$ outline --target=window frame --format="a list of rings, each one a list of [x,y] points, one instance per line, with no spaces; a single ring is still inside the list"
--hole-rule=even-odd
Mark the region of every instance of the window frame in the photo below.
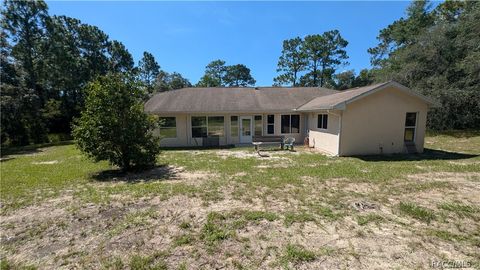
[[[221,137],[225,137],[225,116],[207,116],[207,137],[211,137],[216,136]],[[212,123],[211,127],[222,127],[222,134],[220,135],[210,135],[210,118],[222,118],[222,125],[213,125]]]
[[[194,138],[202,138],[208,136],[208,125],[207,120],[208,122],[208,117],[206,116],[191,116],[190,119],[191,133],[191,137]],[[198,137],[194,136],[193,128],[205,128],[206,131],[205,132],[206,136],[202,136]],[[196,126],[193,125],[193,118],[205,118],[205,123],[204,125]]]
[[[404,142],[408,143],[412,143],[415,142],[416,138],[416,132],[418,120],[418,112],[406,112],[405,117],[404,137]],[[412,125],[407,126],[407,120],[408,114],[414,114],[415,116],[415,125],[412,126]],[[413,133],[412,140],[405,140],[407,128],[409,130],[413,129]]]
[[[191,128],[190,126],[191,132],[191,136],[192,138],[196,138],[211,137],[215,135],[209,135],[209,118],[216,117],[222,117],[223,119],[223,123],[222,127],[223,131],[221,136],[218,136],[222,138],[225,137],[225,130],[226,132],[225,125],[225,116],[223,115],[195,115],[190,117]],[[206,136],[196,137],[193,134],[193,129],[196,128],[205,128],[206,130]],[[192,122],[194,117],[198,117],[205,118],[205,125],[197,126],[193,126],[193,124]],[[217,126],[220,127],[220,125]]]
[[[275,134],[275,115],[271,114],[269,115],[267,115],[267,131],[266,129],[267,134],[272,135],[270,134]],[[272,126],[272,131],[274,132],[270,133],[269,131],[269,127]],[[272,120],[273,120],[270,124],[269,119],[270,116],[272,116]]]
[[[162,139],[168,138],[169,139],[174,139],[178,137],[177,124],[177,117],[175,116],[162,116],[158,118],[159,122],[163,119],[169,118],[173,118],[173,120],[174,126],[161,126],[163,125],[159,123],[158,130],[159,128],[159,134]],[[162,137],[162,132],[161,134],[162,129],[175,129],[175,136],[173,137]]]
[[[253,135],[256,136],[263,136],[263,115],[254,115],[253,118]],[[260,125],[260,133],[261,134],[257,135],[257,121],[259,121]],[[261,119],[257,120],[257,118],[258,117]]]
[[[301,119],[300,114],[282,114],[281,117],[281,121],[280,126],[281,124],[281,128],[280,130],[281,134],[300,134],[301,128]],[[298,132],[296,132],[292,133],[292,116],[298,116]],[[288,132],[283,132],[283,125],[282,121],[283,116],[287,116],[289,117],[289,121],[288,124],[289,124],[288,128]]]
[[[234,116],[230,116],[230,136],[236,138],[240,137],[239,136],[239,116]],[[233,128],[237,129],[236,130],[236,132],[232,132]],[[236,125],[231,124],[235,121],[236,121]],[[237,119],[235,120],[231,120],[235,117]]]
[[[317,117],[317,129],[326,130],[328,129],[328,119],[329,121],[328,113],[324,113],[322,114],[318,114]]]

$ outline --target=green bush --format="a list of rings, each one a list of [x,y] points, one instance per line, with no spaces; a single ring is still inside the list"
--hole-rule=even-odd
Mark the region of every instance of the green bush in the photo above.
[[[141,87],[129,75],[111,74],[98,78],[86,86],[85,90],[86,94],[85,105],[80,118],[75,120],[73,135],[78,148],[89,157],[96,161],[105,160],[125,170],[154,166],[156,157],[159,151],[159,145],[158,138],[154,137],[151,131],[155,128],[155,122],[152,117],[144,113],[142,100],[143,94]]]

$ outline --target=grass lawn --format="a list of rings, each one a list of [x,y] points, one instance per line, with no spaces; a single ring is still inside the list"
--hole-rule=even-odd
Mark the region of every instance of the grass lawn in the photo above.
[[[298,147],[296,152],[280,151],[265,151],[266,157],[260,157],[250,148],[198,150],[165,150],[158,157],[158,166],[148,172],[123,174],[104,162],[94,163],[86,159],[70,144],[54,146],[11,149],[2,157],[0,214],[1,242],[1,269],[93,268],[98,269],[287,269],[387,268],[414,269],[429,268],[433,261],[463,261],[475,268],[480,268],[480,132],[453,132],[431,133],[426,139],[424,154],[341,158],[324,156],[311,150]]]

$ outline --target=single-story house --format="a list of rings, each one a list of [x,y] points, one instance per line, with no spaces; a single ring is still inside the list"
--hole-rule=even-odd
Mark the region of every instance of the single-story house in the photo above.
[[[309,146],[331,155],[341,156],[417,152],[423,152],[427,112],[430,107],[437,106],[434,101],[394,81],[341,91],[317,87],[241,87],[187,88],[159,93],[146,102],[144,111],[162,117],[160,132],[162,146],[171,147],[201,146],[206,144],[209,138],[216,138],[219,145],[230,145],[251,144],[253,136],[275,136],[294,137],[297,143],[303,143],[307,137]]]

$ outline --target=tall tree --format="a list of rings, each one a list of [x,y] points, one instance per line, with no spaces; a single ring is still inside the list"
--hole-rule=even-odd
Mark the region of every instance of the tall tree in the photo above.
[[[139,62],[138,65],[138,69],[140,80],[144,82],[147,87],[149,93],[151,93],[153,90],[157,76],[159,75],[160,70],[160,66],[156,61],[154,57],[151,53],[145,51],[142,58]]]
[[[379,35],[377,38],[380,42],[376,47],[368,49],[368,51],[371,55],[371,63],[376,66],[381,65],[383,59],[393,52],[401,48],[414,42],[414,38],[425,31],[429,27],[433,25],[434,21],[433,14],[429,12],[430,6],[429,2],[424,0],[418,0],[412,2],[410,6],[407,9],[407,18],[401,18],[395,21],[384,29],[381,30]]]
[[[48,94],[48,99],[43,109],[47,124],[50,132],[68,132],[70,128],[70,123],[73,117],[78,115],[83,99],[81,89],[89,79],[85,77],[87,73],[87,68],[82,58],[77,37],[78,29],[79,25],[81,24],[79,20],[63,16],[52,16],[47,19],[44,45],[45,61],[47,69],[43,73],[42,77]]]
[[[47,139],[46,132],[70,132],[71,120],[78,115],[83,106],[84,95],[83,88],[90,81],[100,75],[104,75],[108,72],[127,72],[133,69],[133,61],[132,57],[124,45],[117,41],[110,41],[105,33],[95,26],[84,24],[79,20],[65,16],[49,16],[46,3],[42,1],[18,1],[8,0],[3,3],[1,11],[2,39],[2,87],[1,95],[2,101],[2,135],[7,136],[6,130],[10,130],[8,133],[9,141],[16,144],[35,142],[41,142]],[[9,123],[10,119],[14,119],[15,123]]]
[[[426,2],[413,2],[408,10],[408,16],[397,21],[380,31],[379,46],[368,50],[372,55],[372,64],[376,65],[373,70],[376,80],[386,80],[393,79],[411,88],[419,91],[440,101],[443,107],[429,111],[428,124],[429,128],[438,129],[447,129],[480,128],[480,92],[478,86],[480,82],[480,46],[480,36],[477,31],[480,27],[480,1],[467,1],[452,5],[448,1],[439,5],[433,10],[429,10]],[[377,54],[382,51],[383,47],[390,46],[385,55]],[[395,33],[403,33],[399,38]]]
[[[192,85],[188,79],[184,78],[181,74],[176,72],[170,73],[161,70],[157,76],[154,88],[155,88],[155,92],[161,92],[178,89],[184,88],[193,86]]]
[[[225,61],[219,59],[211,62],[205,67],[205,73],[197,84],[197,86],[202,87],[216,87],[223,86],[225,85],[224,78],[226,74],[227,68],[225,65]]]
[[[361,87],[369,85],[374,83],[374,77],[372,71],[367,69],[362,69],[358,75],[356,76],[352,86],[355,87]]]
[[[250,69],[244,65],[242,64],[236,64],[238,65],[227,66],[226,73],[224,79],[225,85],[228,86],[236,86],[234,87],[245,86],[254,85],[256,81],[255,80],[250,73]]]
[[[198,87],[217,87],[221,86],[217,80],[207,75],[203,75],[200,79],[195,86]]]
[[[181,74],[177,72],[172,72],[174,73],[170,73],[169,80],[170,89],[174,90],[188,87],[192,87],[192,85],[188,79],[184,78]]]
[[[322,35],[312,35],[306,36],[304,40],[303,51],[308,61],[308,73],[304,75],[303,81],[307,83],[311,86],[324,86],[325,83],[332,80],[332,77],[336,70],[340,65],[345,64],[348,57],[345,48],[348,44],[346,40],[342,38],[338,30],[332,30],[323,33]]]
[[[351,88],[354,86],[355,78],[355,74],[353,70],[348,70],[334,75],[334,79],[335,83],[334,88],[339,90],[343,90]]]
[[[6,57],[8,62],[13,61],[14,70],[9,68],[7,63],[2,67],[2,71],[8,69],[9,76],[14,76],[13,81],[7,84],[2,83],[2,112],[15,118],[2,117],[2,120],[9,121],[18,121],[18,123],[2,123],[2,128],[5,126],[16,127],[14,132],[20,132],[17,134],[10,134],[13,142],[17,144],[22,144],[30,142],[42,142],[47,140],[45,124],[42,114],[41,109],[46,100],[47,96],[41,81],[40,75],[44,64],[44,55],[42,51],[42,41],[44,34],[45,21],[48,16],[47,5],[42,1],[20,1],[6,0],[3,5],[1,12],[2,46],[7,46],[2,51],[3,57]],[[14,110],[7,110],[7,107]]]
[[[106,74],[109,69],[109,62],[107,57],[108,43],[108,36],[96,27],[84,24],[79,20],[65,16],[51,16],[46,21],[46,32],[43,45],[44,49],[46,68],[42,75],[43,80],[48,94],[48,99],[43,110],[48,121],[48,126],[51,132],[70,132],[72,117],[77,117],[82,109],[84,100],[83,87],[90,81],[97,76]]]
[[[127,72],[132,71],[134,64],[133,57],[122,43],[118,41],[114,40],[109,43],[108,50],[110,57],[110,70],[113,72]]]
[[[40,49],[41,40],[44,34],[44,29],[45,21],[48,16],[47,4],[43,1],[24,1],[6,0],[2,12],[2,26],[5,30],[5,34],[13,41],[12,56],[21,64],[27,75],[26,81],[27,87],[41,91],[37,84],[37,77],[39,66],[42,62],[42,56]],[[40,98],[43,98],[42,93],[39,93]]]
[[[79,47],[82,52],[82,56],[85,60],[87,64],[88,68],[86,77],[92,79],[100,74],[104,75],[108,72],[111,66],[109,62],[108,53],[109,44],[108,35],[98,28],[98,27],[86,24],[81,24],[78,29]]]
[[[282,55],[280,57],[278,61],[277,67],[277,72],[283,72],[273,80],[276,85],[288,85],[297,86],[299,82],[299,73],[305,70],[307,63],[306,57],[302,47],[304,43],[300,37],[297,37],[292,39],[284,40],[283,43]]]

